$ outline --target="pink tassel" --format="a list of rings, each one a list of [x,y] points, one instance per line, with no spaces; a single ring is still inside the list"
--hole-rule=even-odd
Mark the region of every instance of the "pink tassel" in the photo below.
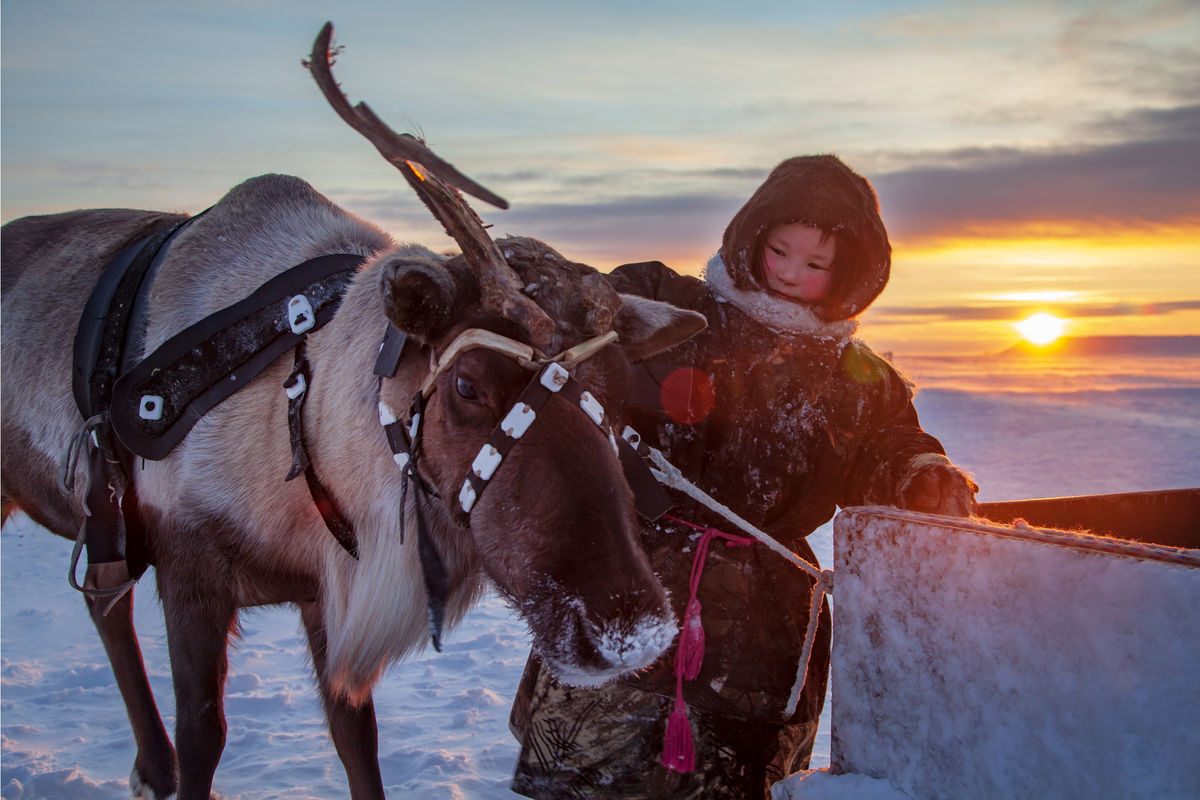
[[[696,546],[690,581],[690,596],[686,606],[675,657],[676,695],[675,704],[667,723],[662,760],[663,767],[679,772],[692,772],[695,767],[695,746],[683,694],[683,680],[695,680],[703,664],[706,639],[701,617],[701,605],[697,596],[710,542],[715,536],[724,539],[727,546],[750,544],[754,540],[725,533],[715,528],[706,528],[668,515],[666,518],[703,532]]]
[[[668,719],[662,762],[664,767],[679,772],[690,772],[694,769],[695,763],[693,738],[686,712],[686,707],[682,700],[677,698],[675,707]]]
[[[677,667],[684,680],[693,680],[698,676],[703,662],[705,647],[705,633],[702,623],[700,601],[694,597],[690,600],[685,617],[685,623],[681,631],[676,658]]]

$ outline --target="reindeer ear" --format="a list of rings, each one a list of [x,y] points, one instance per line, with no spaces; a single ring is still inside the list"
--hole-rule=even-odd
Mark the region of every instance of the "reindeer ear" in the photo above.
[[[433,343],[460,315],[461,310],[478,294],[478,286],[471,283],[468,276],[451,265],[432,258],[408,253],[398,253],[385,258],[381,269],[380,286],[385,314],[397,328],[425,343]]]
[[[613,321],[613,329],[619,334],[619,340],[631,361],[640,361],[677,345],[703,330],[707,325],[707,320],[702,314],[658,301],[627,294],[621,294],[622,305]]]

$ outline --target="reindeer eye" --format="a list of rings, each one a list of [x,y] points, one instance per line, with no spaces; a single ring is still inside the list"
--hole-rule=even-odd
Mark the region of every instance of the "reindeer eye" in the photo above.
[[[470,400],[479,400],[479,393],[470,381],[459,376],[456,380],[456,390],[460,397]]]

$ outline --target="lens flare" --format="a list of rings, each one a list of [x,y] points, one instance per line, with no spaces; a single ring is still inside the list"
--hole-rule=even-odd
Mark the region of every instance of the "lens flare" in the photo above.
[[[1066,321],[1046,312],[1039,312],[1013,325],[1027,341],[1037,345],[1046,345],[1052,343],[1062,335],[1066,327]]]
[[[707,373],[696,368],[682,367],[675,370],[666,377],[661,384],[660,401],[663,408],[674,421],[686,424],[694,424],[706,418],[715,406],[715,387],[712,377]]]

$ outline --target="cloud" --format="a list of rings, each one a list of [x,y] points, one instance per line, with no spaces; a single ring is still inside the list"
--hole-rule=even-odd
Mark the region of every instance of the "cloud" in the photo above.
[[[1096,131],[1109,130],[1119,133],[1127,139],[1176,140],[1195,141],[1200,130],[1200,105],[1190,105],[1163,109],[1145,109],[1129,114],[1115,117],[1105,118],[1093,126]]]
[[[942,321],[981,321],[1014,320],[1029,314],[1034,307],[1051,312],[1066,318],[1116,317],[1133,315],[1146,316],[1159,316],[1180,312],[1200,310],[1200,299],[1178,301],[1137,303],[1079,304],[1028,303],[991,305],[895,306],[878,306],[866,312],[872,323],[891,323],[912,322],[918,319]]]
[[[1079,133],[1080,141],[1104,141],[1067,148],[971,147],[887,156],[892,164],[908,164],[871,177],[880,196],[884,217],[893,239],[908,244],[925,239],[1027,232],[1031,226],[1138,228],[1200,223],[1200,135],[1200,104],[1103,117]],[[499,231],[530,234],[549,241],[564,250],[617,259],[664,257],[663,252],[713,253],[726,223],[768,172],[771,166],[730,168],[698,165],[690,169],[597,169],[560,176],[537,169],[500,170],[480,176],[486,185],[497,187],[514,203],[510,212],[481,212]],[[354,210],[382,223],[427,221],[422,208],[407,195],[396,194],[351,203]]]
[[[674,258],[683,253],[712,253],[718,248],[725,225],[745,200],[741,195],[701,193],[658,196],[631,196],[584,203],[515,203],[507,212],[480,207],[481,218],[492,227],[493,235],[529,235],[548,241],[569,257],[603,258],[604,262],[595,265],[604,268],[625,261]],[[378,223],[401,230],[429,227],[430,216],[410,194],[389,193],[377,196],[339,197],[352,211]],[[683,270],[696,264],[677,264]]]
[[[1015,148],[959,149],[921,158],[923,164],[874,177],[889,230],[898,238],[918,238],[965,234],[985,227],[992,230],[1031,223],[1117,224],[1122,227],[1167,224],[1200,220],[1200,135],[1200,104],[1169,109],[1142,111],[1107,121],[1107,133],[1133,137],[1122,141],[1086,146],[1032,150]]]
[[[954,7],[878,3],[814,10],[776,0],[750,9],[723,3],[553,5],[545,0],[520,0],[514,7],[456,1],[415,18],[394,4],[354,3],[338,14],[338,32],[349,48],[335,69],[352,100],[366,99],[396,128],[426,128],[437,150],[515,204],[508,214],[481,211],[499,230],[529,231],[563,248],[623,257],[715,250],[725,223],[779,159],[797,152],[840,152],[878,186],[888,227],[897,239],[960,235],[1045,221],[1147,225],[1200,216],[1199,104],[1197,47],[1186,32],[1198,16],[1190,2],[1021,2]],[[412,196],[382,197],[374,156],[324,107],[298,63],[324,15],[315,0],[278,5],[259,0],[249,12],[230,0],[220,0],[202,13],[171,3],[130,0],[120,13],[54,0],[5,6],[4,163],[5,215],[27,213],[27,207],[197,205],[249,175],[274,170],[302,175],[323,191],[347,186],[336,198],[368,218],[403,231],[438,231]],[[110,45],[129,24],[127,12],[136,12],[140,30],[166,52],[147,74],[145,50],[113,51]],[[79,160],[79,153],[95,153],[109,169],[57,177],[33,170]],[[156,186],[174,180],[178,197]],[[1147,110],[1128,114],[1129,102],[1146,104]]]
[[[870,176],[880,196],[884,217],[893,238],[911,244],[914,240],[1023,232],[1033,225],[1088,229],[1100,226],[1135,228],[1200,223],[1200,135],[1200,104],[1166,109],[1150,109],[1096,120],[1091,129],[1080,133],[1081,141],[1104,135],[1109,141],[1070,148],[973,147],[896,157],[895,164],[907,159],[912,166]],[[635,185],[640,193],[567,202],[517,203],[497,226],[528,231],[561,245],[578,244],[589,252],[612,251],[614,242],[660,246],[664,241],[715,250],[725,225],[771,167],[756,168],[701,168],[674,171],[602,172],[560,182],[561,192],[569,185],[609,191]],[[530,171],[521,176],[536,184],[539,175]],[[686,187],[680,192],[660,193],[665,187]]]
[[[886,173],[866,173],[877,187],[885,220],[893,239],[908,245],[923,239],[1026,233],[1033,226],[1087,229],[1099,227],[1136,228],[1200,224],[1200,135],[1200,104],[1100,116],[1076,133],[1081,144],[1071,147],[965,147],[918,153],[892,153],[876,157],[894,166]],[[725,225],[773,165],[753,167],[598,169],[560,175],[544,170],[511,170],[483,176],[485,184],[504,187],[515,207],[509,212],[489,215],[498,228],[542,237],[562,248],[624,257],[641,246],[646,259],[667,248],[715,251]],[[384,217],[410,202],[389,202]]]

